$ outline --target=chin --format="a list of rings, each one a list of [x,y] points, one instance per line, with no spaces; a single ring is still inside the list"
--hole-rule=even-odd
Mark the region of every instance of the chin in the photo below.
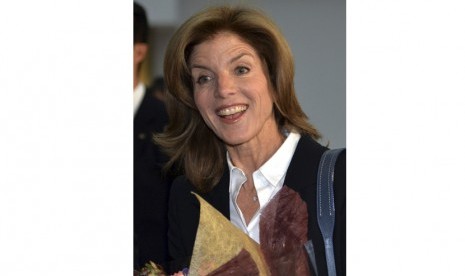
[[[228,146],[238,146],[247,142],[248,140],[250,140],[243,136],[226,136],[228,137],[221,140]]]

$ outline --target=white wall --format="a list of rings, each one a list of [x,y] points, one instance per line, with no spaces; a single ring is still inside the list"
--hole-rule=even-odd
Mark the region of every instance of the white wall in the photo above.
[[[140,1],[148,11],[157,9],[159,14],[169,14],[177,18],[169,18],[152,26],[159,30],[158,45],[154,50],[159,53],[152,56],[152,62],[153,74],[162,74],[162,54],[169,38],[169,32],[194,13],[210,5],[225,3],[241,3],[258,7],[270,15],[281,28],[291,47],[294,55],[296,71],[295,84],[298,97],[303,108],[310,120],[323,134],[322,144],[330,143],[330,147],[345,147],[346,143],[346,87],[345,24],[346,20],[345,9],[345,0],[271,0],[231,1],[180,0],[174,1],[164,0],[150,1]],[[171,2],[170,10],[165,13],[161,10],[166,4],[161,2]],[[172,11],[174,6],[176,11]]]

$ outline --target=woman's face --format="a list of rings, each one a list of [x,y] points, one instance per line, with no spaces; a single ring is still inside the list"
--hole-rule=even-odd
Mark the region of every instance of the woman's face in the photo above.
[[[273,113],[272,89],[260,58],[253,47],[242,40],[239,36],[229,32],[221,32],[210,39],[195,46],[189,60],[189,64],[193,81],[195,103],[201,115],[206,123],[220,139],[230,146],[237,146],[254,140],[259,141],[265,140],[270,130],[277,131],[277,126]]]

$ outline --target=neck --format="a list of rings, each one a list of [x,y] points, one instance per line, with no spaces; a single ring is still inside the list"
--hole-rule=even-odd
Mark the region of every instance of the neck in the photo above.
[[[283,135],[278,131],[277,126],[274,131],[268,132],[272,134],[260,138],[258,137],[248,143],[237,146],[227,147],[232,163],[237,167],[241,168],[247,175],[251,174],[262,166],[266,161],[270,159],[283,143],[285,139]]]

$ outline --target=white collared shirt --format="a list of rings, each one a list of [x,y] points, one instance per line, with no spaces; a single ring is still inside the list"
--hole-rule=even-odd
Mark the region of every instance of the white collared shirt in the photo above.
[[[240,189],[247,179],[243,171],[239,168],[234,166],[231,161],[227,152],[227,160],[230,173],[229,197],[230,213],[230,219],[233,224],[258,243],[260,242],[259,235],[260,231],[259,227],[260,219],[260,215],[262,211],[270,201],[282,188],[288,167],[294,154],[297,144],[301,136],[295,132],[290,132],[283,144],[281,146],[268,161],[252,174],[254,184],[256,189],[260,207],[250,221],[248,225],[246,225],[244,217],[237,204],[237,199]]]
[[[145,85],[141,82],[140,81],[136,87],[135,87],[133,95],[134,111],[134,117],[143,99],[145,92]]]

